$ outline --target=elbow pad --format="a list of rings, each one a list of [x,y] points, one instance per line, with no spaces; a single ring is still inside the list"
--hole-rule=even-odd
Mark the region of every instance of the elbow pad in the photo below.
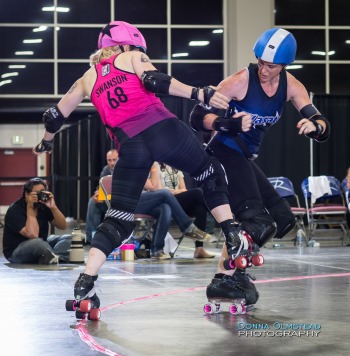
[[[306,136],[318,142],[324,142],[328,140],[330,133],[330,125],[329,121],[325,118],[325,116],[318,114],[317,114],[312,117],[308,119],[316,126],[316,131],[311,132],[308,134]],[[316,120],[320,120],[324,122],[326,126],[326,127],[323,133],[323,126],[319,124]]]
[[[169,94],[169,90],[170,84],[172,77],[168,75],[155,70],[153,71],[146,71],[142,74],[141,79],[142,82],[146,90],[147,90],[154,93],[160,94],[164,94],[168,95]]]
[[[43,122],[45,126],[46,131],[50,133],[54,134],[58,131],[59,131],[62,126],[64,122],[65,118],[58,108],[57,106],[50,108],[44,112],[43,117]]]
[[[205,114],[211,113],[211,111],[206,108],[202,105],[198,104],[196,104],[192,110],[190,114],[189,122],[192,129],[199,132],[209,132],[213,131],[204,127],[204,122],[203,122]]]

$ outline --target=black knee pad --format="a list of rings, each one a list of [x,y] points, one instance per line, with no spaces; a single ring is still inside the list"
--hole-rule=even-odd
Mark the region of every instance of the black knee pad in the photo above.
[[[92,241],[91,246],[100,250],[107,256],[113,251],[113,249],[120,246],[124,240],[128,239],[135,227],[135,222],[128,221],[107,217],[103,221],[99,226],[94,236]]]
[[[275,236],[277,229],[276,224],[272,216],[270,216],[266,209],[262,207],[262,202],[258,200],[250,200],[244,202],[240,207],[240,209],[245,209],[238,212],[236,216],[242,227],[252,238],[256,244],[260,247],[264,245]]]
[[[203,190],[203,195],[207,204],[209,209],[211,210],[218,206],[228,203],[227,196],[228,196],[227,181],[226,174],[223,167],[215,157],[210,156],[204,169],[199,172],[194,173],[192,176],[196,182],[199,187]]]
[[[270,200],[267,204],[268,211],[273,218],[277,225],[277,231],[275,237],[279,239],[283,238],[286,234],[294,228],[296,223],[296,218],[292,212],[289,204],[283,197],[278,199]]]

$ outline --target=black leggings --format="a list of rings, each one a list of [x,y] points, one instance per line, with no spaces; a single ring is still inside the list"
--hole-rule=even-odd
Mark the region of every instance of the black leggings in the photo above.
[[[276,199],[277,201],[280,197],[265,175],[255,162],[249,160],[239,152],[226,146],[218,140],[214,138],[210,143],[209,146],[214,155],[224,167],[228,181],[229,201],[232,212],[237,216],[243,208],[241,204],[247,201],[260,201],[262,206],[266,206],[266,202]]]
[[[209,156],[204,149],[202,144],[188,125],[177,119],[166,119],[156,124],[130,139],[123,144],[120,150],[118,160],[113,173],[111,209],[129,212],[134,212],[152,164],[156,161],[165,163],[192,176],[198,175],[207,168]],[[226,192],[218,191],[217,194],[221,205],[228,203]]]

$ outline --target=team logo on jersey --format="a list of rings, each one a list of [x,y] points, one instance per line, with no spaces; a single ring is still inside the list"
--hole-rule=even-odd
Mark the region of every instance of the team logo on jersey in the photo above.
[[[280,115],[277,110],[275,116],[260,116],[257,114],[251,114],[252,116],[252,124],[253,128],[256,128],[257,125],[267,126],[268,125],[272,125],[276,123],[280,118]]]
[[[102,76],[105,76],[109,74],[110,72],[110,64],[107,64],[103,66],[102,69]]]

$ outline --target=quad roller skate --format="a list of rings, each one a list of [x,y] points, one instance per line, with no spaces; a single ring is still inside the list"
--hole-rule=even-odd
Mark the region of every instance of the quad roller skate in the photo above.
[[[245,270],[241,269],[237,269],[233,276],[224,275],[222,278],[214,278],[208,286],[206,292],[208,300],[208,303],[204,305],[203,309],[206,314],[218,314],[222,309],[221,307],[222,303],[230,303],[229,312],[233,315],[240,315],[245,313],[254,309],[254,305],[257,301],[259,297],[259,294],[254,285],[251,281],[256,279],[254,277],[245,273]]]
[[[260,250],[258,246],[247,232],[243,230],[238,224],[233,224],[224,232],[226,239],[226,245],[228,253],[230,258],[223,262],[223,266],[226,270],[230,270],[236,268],[244,269],[253,265],[255,266],[259,266],[263,265],[264,261],[263,255],[259,253]]]
[[[99,320],[101,316],[100,301],[95,292],[94,283],[97,279],[97,276],[90,276],[86,274],[81,273],[74,287],[74,292],[75,300],[66,300],[66,311],[75,311],[75,315],[77,319]]]

